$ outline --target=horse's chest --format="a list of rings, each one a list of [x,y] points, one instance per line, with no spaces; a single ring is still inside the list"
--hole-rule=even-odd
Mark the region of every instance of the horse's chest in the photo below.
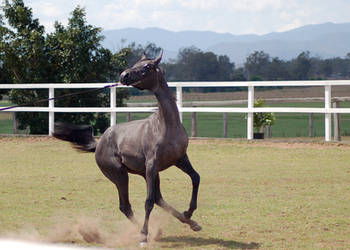
[[[184,138],[178,138],[176,139],[172,139],[160,144],[157,150],[157,157],[159,160],[159,165],[160,171],[165,169],[175,164],[183,157],[186,152],[187,148],[187,140]]]

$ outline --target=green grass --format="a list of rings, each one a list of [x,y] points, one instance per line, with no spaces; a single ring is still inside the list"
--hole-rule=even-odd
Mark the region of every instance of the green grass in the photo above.
[[[289,114],[276,113],[276,121],[272,128],[272,137],[305,137],[309,136],[309,114],[297,114],[293,113]],[[223,127],[223,113],[197,113],[197,137],[204,137],[221,138],[224,136]],[[246,114],[240,114],[230,113],[227,115],[228,123],[228,138],[246,138],[247,129],[246,120]],[[314,125],[313,136],[318,137],[324,136],[324,114],[314,114],[313,118],[314,120]],[[341,127],[341,134],[344,136],[350,135],[350,115],[346,114],[342,114]],[[191,132],[191,113],[183,113],[183,123],[189,135]],[[117,122],[126,122],[126,114],[117,114]],[[146,117],[150,114],[132,114],[132,119],[141,119]]]
[[[158,207],[153,210],[151,218],[152,228],[161,223],[163,231],[161,241],[151,243],[153,249],[239,249],[244,248],[279,249],[350,249],[350,172],[347,164],[350,160],[350,147],[334,144],[326,144],[278,143],[264,140],[263,142],[225,141],[191,141],[188,152],[193,165],[201,175],[201,183],[197,210],[193,217],[204,229],[200,232],[196,233],[169,216]],[[81,223],[81,219],[94,221],[95,229],[103,235],[110,235],[114,247],[136,248],[137,240],[124,241],[126,236],[130,231],[130,224],[118,209],[117,194],[115,188],[100,172],[95,163],[93,154],[82,154],[73,150],[68,143],[45,138],[0,138],[0,235],[14,235],[20,238],[34,233],[37,238],[49,240],[52,233],[61,235],[60,241],[87,244],[76,236],[68,235]],[[164,198],[181,211],[187,209],[190,196],[191,184],[189,178],[175,167],[161,173],[161,186]],[[144,215],[145,185],[143,179],[137,176],[130,175],[130,199],[137,217],[141,222]]]
[[[0,112],[0,133],[3,134],[12,134],[13,132],[13,118],[12,113],[4,112]]]
[[[13,105],[10,101],[4,100],[0,100],[0,108],[1,106],[4,107],[8,106]]]
[[[309,114],[283,113],[276,113],[276,122],[272,127],[272,137],[307,137],[309,134]],[[197,113],[197,137],[207,137],[218,138],[223,137],[223,113]],[[227,115],[228,119],[228,138],[246,138],[246,114],[240,114],[230,113]],[[12,134],[13,132],[12,116],[8,113],[4,112],[0,112],[0,134]],[[324,136],[324,114],[314,114],[314,129],[313,136],[318,137]],[[324,103],[285,103],[281,104],[270,104],[269,106],[273,107],[277,106],[282,107],[322,107]],[[341,135],[346,136],[350,135],[350,114],[341,114]],[[191,113],[183,113],[183,122],[188,134],[190,134],[191,128]],[[132,113],[132,119],[141,119],[147,117],[151,113]],[[117,116],[117,123],[126,122],[126,113],[119,113]],[[342,108],[350,108],[350,102],[342,102],[340,106]]]
[[[12,134],[13,132],[13,118],[11,113],[5,112],[1,112],[0,110],[0,134]],[[11,104],[10,102],[2,100],[0,100],[0,107],[4,107],[12,105]]]

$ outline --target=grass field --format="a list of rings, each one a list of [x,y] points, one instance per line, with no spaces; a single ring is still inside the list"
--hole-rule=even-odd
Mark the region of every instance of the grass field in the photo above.
[[[286,114],[276,113],[276,123],[272,127],[272,137],[276,138],[283,137],[305,137],[309,135],[309,114]],[[224,136],[223,127],[223,113],[197,113],[197,137],[206,137],[219,138]],[[257,98],[282,98],[305,97],[322,97],[325,89],[317,87],[311,87],[309,88],[288,88],[268,90],[261,91],[257,90],[255,94]],[[184,101],[189,101],[198,100],[202,101],[225,100],[241,100],[247,98],[247,91],[237,91],[235,92],[195,93],[184,93]],[[240,114],[230,113],[228,116],[228,125],[227,134],[229,138],[246,138],[246,114]],[[5,112],[0,112],[0,134],[13,134],[13,127],[12,114]],[[313,136],[317,137],[324,136],[324,114],[314,114],[314,127]],[[290,103],[268,104],[268,106],[291,107],[323,107],[324,103],[318,102],[313,103]],[[346,136],[350,135],[350,114],[341,114],[341,135]],[[350,96],[350,88],[346,86],[337,86],[332,88],[332,96]],[[132,96],[127,102],[155,102],[154,96],[148,95]],[[191,113],[183,113],[183,123],[189,135],[191,128]],[[126,122],[126,114],[122,113],[117,114],[117,123]],[[141,113],[132,113],[132,119],[141,119],[149,115]],[[350,102],[340,102],[340,108],[350,108]],[[0,106],[8,106],[12,104],[7,101],[0,101]],[[236,105],[241,107],[247,105]]]
[[[276,114],[276,122],[272,127],[272,137],[305,137],[309,135],[309,114],[280,114]],[[197,113],[197,137],[205,137],[220,138],[224,136],[223,127],[223,113]],[[227,116],[228,122],[228,138],[246,138],[246,114],[229,113]],[[5,112],[0,112],[0,134],[13,134],[13,118],[11,113]],[[313,136],[317,137],[324,136],[324,114],[314,114],[314,127]],[[341,114],[341,135],[346,136],[350,135],[350,114]],[[293,107],[322,107],[323,103],[284,103],[280,104],[271,104],[268,106]],[[191,128],[191,113],[183,113],[183,122],[188,134],[190,134]],[[132,119],[141,119],[147,117],[150,113],[132,113]],[[126,122],[126,113],[119,113],[117,116],[117,122],[119,123]],[[340,107],[345,108],[350,108],[350,102],[342,102]],[[8,103],[0,102],[0,106],[11,105]]]
[[[323,143],[281,143],[269,140],[262,142],[203,140],[195,140],[190,143],[188,153],[193,164],[201,176],[201,183],[197,210],[193,217],[203,228],[198,234],[169,216],[158,207],[154,209],[151,218],[151,227],[154,232],[161,224],[163,234],[159,242],[151,242],[152,249],[234,249],[249,248],[272,249],[350,249],[350,172],[349,168],[350,156],[350,147],[346,145]],[[0,233],[2,237],[10,236],[19,238],[90,245],[84,241],[78,231],[86,230],[100,235],[101,243],[96,245],[119,247],[125,249],[137,249],[137,229],[133,228],[118,209],[117,194],[115,188],[100,172],[95,163],[93,154],[84,154],[74,151],[69,144],[49,138],[0,138]],[[176,168],[171,168],[161,173],[161,186],[164,198],[181,211],[188,208],[191,186],[190,179]],[[142,178],[132,175],[130,179],[130,199],[137,217],[141,222],[144,215],[145,185]]]

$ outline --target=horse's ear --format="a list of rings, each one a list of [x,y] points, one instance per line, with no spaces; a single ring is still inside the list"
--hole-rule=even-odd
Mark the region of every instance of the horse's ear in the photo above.
[[[144,60],[147,59],[145,52],[144,51],[140,60]]]
[[[163,52],[163,51],[162,49],[160,53],[157,57],[157,58],[154,59],[155,64],[158,65],[160,62],[162,58]]]

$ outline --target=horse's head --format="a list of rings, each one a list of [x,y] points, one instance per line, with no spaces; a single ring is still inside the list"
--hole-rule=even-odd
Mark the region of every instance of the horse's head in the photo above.
[[[162,51],[157,58],[153,59],[148,59],[144,54],[142,57],[135,65],[128,69],[122,72],[120,76],[120,82],[124,85],[129,85],[142,90],[146,89],[153,91],[158,87],[162,74],[162,72],[158,66],[162,58]]]

